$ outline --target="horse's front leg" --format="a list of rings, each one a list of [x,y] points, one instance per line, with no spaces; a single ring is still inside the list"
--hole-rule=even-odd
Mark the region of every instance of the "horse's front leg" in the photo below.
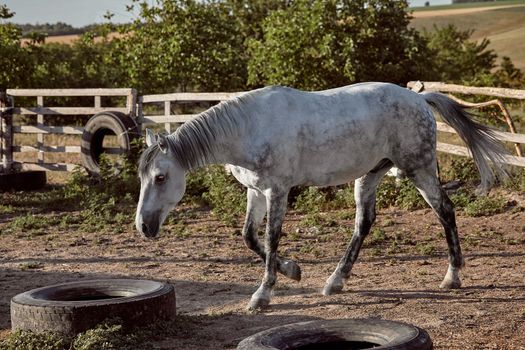
[[[265,193],[267,205],[267,211],[268,215],[265,236],[265,272],[260,286],[252,296],[248,308],[253,309],[263,308],[269,305],[272,290],[276,282],[277,277],[276,275],[278,264],[277,250],[281,232],[282,225],[286,211],[288,191],[278,190],[270,190]]]
[[[247,210],[246,217],[242,233],[246,246],[260,256],[263,262],[266,262],[266,253],[264,248],[260,243],[257,234],[259,228],[266,214],[267,207],[266,198],[264,194],[254,189],[248,189],[247,196]],[[298,264],[291,260],[280,259],[278,256],[277,261],[277,271],[289,278],[298,281],[301,279],[301,270]]]

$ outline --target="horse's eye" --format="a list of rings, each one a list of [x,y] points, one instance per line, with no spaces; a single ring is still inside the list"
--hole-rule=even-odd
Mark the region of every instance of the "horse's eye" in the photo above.
[[[166,175],[156,175],[155,178],[155,183],[160,184],[158,183],[162,183],[164,182],[166,177],[164,176]]]

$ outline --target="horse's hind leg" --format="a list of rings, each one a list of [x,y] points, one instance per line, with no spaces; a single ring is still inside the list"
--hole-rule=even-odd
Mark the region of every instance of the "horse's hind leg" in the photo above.
[[[337,268],[328,279],[323,290],[323,295],[329,295],[340,292],[343,289],[344,283],[348,278],[352,268],[357,258],[361,247],[365,238],[368,234],[372,225],[375,220],[375,215],[376,189],[382,178],[392,165],[390,161],[383,162],[373,170],[355,181],[354,192],[356,207],[355,227],[351,241],[343,257],[338,264]]]
[[[419,191],[436,213],[440,221],[444,228],[449,251],[449,265],[447,273],[443,281],[440,286],[442,288],[459,288],[461,284],[459,275],[459,271],[464,264],[459,241],[453,205],[447,195],[441,187],[434,166],[430,166],[413,171],[409,176],[414,182]]]
[[[247,198],[247,210],[246,217],[242,233],[246,246],[260,256],[264,263],[266,260],[266,253],[264,248],[260,243],[257,234],[260,226],[266,214],[267,203],[266,198],[263,194],[253,189],[248,189]],[[277,258],[277,271],[293,280],[300,281],[301,277],[301,271],[299,265],[294,262],[295,261]]]

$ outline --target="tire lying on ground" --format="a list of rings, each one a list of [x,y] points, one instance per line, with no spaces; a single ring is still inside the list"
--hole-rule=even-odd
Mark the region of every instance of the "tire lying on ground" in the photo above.
[[[5,191],[29,191],[36,190],[40,189],[44,187],[46,183],[46,171],[24,171],[22,172],[8,173],[4,174],[0,174],[0,192]]]
[[[324,320],[296,323],[273,328],[256,334],[245,339],[239,343],[237,350],[311,350],[332,349],[337,350],[341,349],[408,350],[429,350],[433,348],[432,342],[427,332],[417,327],[404,323],[384,320],[370,319],[340,319],[338,320]]]
[[[176,316],[175,293],[172,285],[155,281],[124,279],[107,279],[102,280],[90,280],[60,284],[34,289],[17,295],[11,299],[11,322],[13,330],[19,329],[37,332],[51,331],[66,336],[72,336],[91,328],[108,318],[120,318],[124,325],[132,327],[147,325],[159,319],[169,320]]]
[[[96,175],[100,173],[100,157],[105,150],[103,144],[105,136],[110,135],[116,135],[121,153],[125,153],[130,152],[132,141],[140,137],[138,126],[132,118],[125,114],[120,112],[103,112],[97,114],[90,118],[84,127],[81,144],[81,160],[83,165],[91,175]]]

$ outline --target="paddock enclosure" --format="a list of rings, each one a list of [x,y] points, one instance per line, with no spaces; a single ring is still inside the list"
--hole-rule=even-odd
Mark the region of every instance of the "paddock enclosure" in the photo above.
[[[82,144],[94,147],[94,138],[100,143],[98,153],[119,154],[126,151],[127,143],[118,140],[127,133],[139,135],[143,126],[159,125],[168,133],[172,132],[178,124],[183,123],[195,117],[195,108],[187,108],[196,104],[202,104],[206,106],[236,97],[240,93],[176,93],[138,96],[136,90],[129,88],[120,89],[8,89],[2,103],[1,111],[0,148],[1,152],[0,171],[11,171],[12,169],[58,171],[70,171],[77,165],[85,163],[79,155],[90,153],[81,147],[81,138],[86,139],[85,129],[88,118],[98,115],[119,114],[121,120],[128,120],[129,125],[122,128],[123,132],[118,135],[108,127],[102,131],[100,137],[91,137]],[[503,99],[525,100],[525,90],[468,87],[434,82],[410,82],[407,87],[417,92],[424,91],[435,91],[468,95],[484,96],[485,101],[478,103],[471,103],[460,101],[475,108],[498,107],[499,113],[494,114],[505,123],[508,131],[496,131],[497,138],[508,143],[514,154],[507,157],[507,163],[525,168],[525,158],[522,153],[522,146],[525,142],[525,134],[518,133],[512,117]],[[468,150],[462,144],[439,141],[437,145],[438,151],[462,156],[469,156]],[[455,134],[454,130],[438,120],[438,130],[440,134]]]
[[[168,222],[157,241],[147,242],[138,237],[129,217],[129,224],[87,232],[81,229],[81,224],[71,219],[76,213],[43,213],[59,217],[41,230],[13,230],[11,224],[16,214],[3,214],[0,218],[0,339],[7,337],[10,328],[9,301],[15,295],[38,286],[103,278],[125,278],[148,279],[168,282],[174,286],[177,294],[177,314],[183,322],[175,335],[152,339],[148,344],[149,349],[184,349],[188,350],[235,349],[242,339],[266,329],[296,322],[351,318],[374,318],[406,322],[425,329],[431,336],[435,349],[458,350],[525,350],[525,213],[524,193],[504,193],[509,202],[517,202],[515,209],[489,216],[471,217],[458,210],[457,223],[466,264],[462,272],[462,289],[442,290],[438,286],[447,268],[446,247],[441,226],[431,209],[407,210],[396,207],[378,210],[377,218],[343,293],[326,297],[321,295],[321,289],[344,251],[353,228],[353,208],[319,213],[322,223],[313,223],[307,215],[292,209],[286,216],[280,247],[281,254],[294,259],[301,265],[303,276],[301,283],[280,277],[270,308],[263,312],[247,313],[246,302],[258,284],[263,267],[259,259],[245,247],[240,232],[242,221],[228,227],[203,208],[183,207],[177,211],[177,221]],[[143,131],[146,126],[169,132],[212,104],[235,97],[237,93],[181,93],[139,96],[131,89],[116,89],[120,92],[97,89],[83,89],[83,96],[67,96],[63,90],[46,90],[51,96],[44,96],[40,89],[23,96],[30,90],[9,90],[2,109],[0,166],[3,170],[36,168],[61,174],[81,164],[82,136],[86,123],[96,114],[112,113],[126,116],[136,123],[136,132]],[[475,94],[481,103],[497,100],[492,106],[500,128],[498,136],[505,141],[511,154],[508,161],[518,167],[525,167],[523,124],[519,124],[507,101],[525,101],[525,90],[492,89],[480,90],[439,83],[411,82],[409,88],[457,94],[462,96]],[[439,122],[438,151],[464,156],[468,155],[454,132]],[[107,134],[103,145],[104,151],[111,155],[122,153],[117,136]],[[506,108],[512,123],[508,123],[500,104]],[[64,227],[59,222],[63,219],[72,222]]]

